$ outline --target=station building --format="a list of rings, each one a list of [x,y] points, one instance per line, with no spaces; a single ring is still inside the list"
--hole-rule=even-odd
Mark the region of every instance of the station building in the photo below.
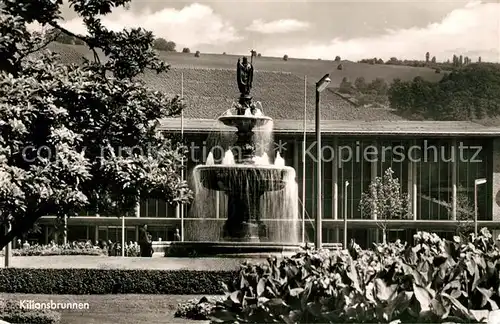
[[[390,167],[399,180],[402,190],[409,195],[412,218],[387,222],[389,241],[398,238],[408,241],[417,230],[425,230],[448,236],[453,235],[464,211],[474,207],[474,195],[476,191],[479,227],[486,226],[498,233],[500,229],[500,128],[484,126],[473,122],[439,121],[408,121],[391,109],[358,106],[336,93],[334,84],[322,93],[320,105],[323,155],[322,168],[323,208],[322,235],[324,243],[341,242],[344,213],[348,220],[348,237],[366,247],[382,239],[379,230],[381,221],[362,213],[359,208],[360,195],[367,190],[370,182]],[[274,119],[274,153],[279,151],[287,165],[296,169],[298,188],[299,217],[305,216],[305,238],[314,241],[314,224],[316,205],[316,157],[314,118],[315,91],[314,83],[304,83],[303,79],[291,73],[255,71],[253,93],[254,101],[261,101],[264,114]],[[207,139],[220,129],[216,119],[231,106],[238,94],[234,70],[217,70],[185,68],[172,70],[164,80],[148,80],[151,87],[174,94],[183,93],[187,105],[183,118],[166,119],[160,124],[165,133],[183,133],[185,140],[198,148],[206,146]],[[161,201],[151,199],[142,202],[134,216],[124,217],[126,242],[138,240],[138,226],[147,224],[154,240],[171,241],[176,228],[182,229],[187,222],[198,220],[189,218],[189,205],[184,210]],[[67,220],[67,240],[104,240],[121,241],[122,223],[121,215],[94,215],[85,213]],[[48,242],[60,235],[54,228],[55,217],[48,215],[41,219],[42,233],[37,239],[42,243]],[[206,160],[209,149],[198,149],[188,157],[186,176],[190,174],[195,165]],[[216,214],[205,217],[223,219],[225,207],[221,205]],[[486,183],[475,186],[476,179],[486,179]]]

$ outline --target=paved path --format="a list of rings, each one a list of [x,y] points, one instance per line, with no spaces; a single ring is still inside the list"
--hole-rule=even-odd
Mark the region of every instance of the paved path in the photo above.
[[[239,266],[245,259],[237,258],[182,258],[160,257],[145,258],[135,257],[119,257],[97,256],[17,256],[11,258],[11,267],[22,268],[86,268],[109,269],[147,269],[170,270],[179,270],[183,269],[190,270],[237,270]],[[252,259],[251,262],[267,262],[262,259]]]

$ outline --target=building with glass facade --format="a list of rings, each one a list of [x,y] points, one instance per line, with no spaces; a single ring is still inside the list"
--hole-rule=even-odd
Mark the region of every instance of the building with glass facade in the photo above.
[[[373,121],[369,122],[347,121],[323,121],[322,126],[322,170],[323,206],[322,235],[324,243],[334,243],[343,241],[343,218],[347,213],[348,225],[348,239],[352,238],[365,247],[381,240],[380,221],[375,215],[364,214],[359,208],[362,193],[366,192],[371,181],[390,167],[401,184],[401,190],[409,196],[412,218],[384,222],[389,229],[388,240],[402,239],[408,241],[417,230],[427,230],[448,236],[454,234],[465,210],[474,210],[475,192],[475,180],[485,178],[487,183],[476,186],[479,227],[487,226],[498,235],[500,228],[500,129],[467,122],[457,122]],[[308,124],[304,135],[303,120],[274,120],[274,149],[286,160],[286,165],[294,167],[297,173],[299,214],[305,217],[305,238],[310,241],[314,240],[316,200],[316,169],[317,165],[314,126],[312,122]],[[162,201],[148,200],[142,202],[135,216],[124,217],[126,242],[138,240],[138,225],[147,224],[154,240],[172,241],[175,228],[183,229],[186,223],[199,220],[190,218],[189,205],[183,211]],[[178,132],[183,128],[189,150],[186,175],[189,175],[196,164],[205,162],[211,148],[207,146],[207,138],[214,133],[214,121],[205,119],[185,119],[181,128],[181,119],[170,119],[163,122],[162,127],[169,132]],[[67,237],[68,241],[87,239],[121,241],[122,219],[116,216],[81,215],[67,220]],[[41,220],[44,236],[41,240],[47,241],[53,238],[53,217],[47,216]],[[207,218],[225,218],[225,201],[220,199],[220,208],[215,209],[216,215],[206,215]],[[345,187],[346,180],[350,185]]]

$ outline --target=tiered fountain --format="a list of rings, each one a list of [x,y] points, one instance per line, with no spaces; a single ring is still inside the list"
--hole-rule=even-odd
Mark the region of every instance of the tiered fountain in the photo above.
[[[196,166],[193,172],[196,208],[192,208],[192,218],[202,218],[185,230],[189,241],[176,243],[184,252],[196,251],[195,255],[233,254],[282,252],[286,250],[296,250],[298,242],[298,204],[297,187],[294,168],[286,166],[283,160],[278,153],[273,164],[270,163],[265,151],[262,156],[256,156],[256,146],[262,146],[256,133],[267,125],[272,125],[272,119],[264,115],[259,104],[254,103],[250,94],[253,77],[253,67],[244,56],[242,63],[238,59],[237,70],[237,78],[240,95],[236,104],[218,119],[224,125],[236,128],[237,139],[220,164],[215,164],[211,153],[206,164]],[[219,222],[209,224],[202,219],[213,210],[214,195],[207,195],[207,191],[213,193],[218,191],[224,193],[227,198],[227,217],[223,225]],[[220,229],[214,231],[215,235],[207,236],[208,229],[214,225]],[[266,226],[265,219],[270,221]]]

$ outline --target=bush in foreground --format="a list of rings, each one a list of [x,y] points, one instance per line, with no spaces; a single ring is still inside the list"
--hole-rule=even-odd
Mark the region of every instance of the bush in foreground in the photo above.
[[[218,303],[210,316],[215,321],[225,323],[243,322],[248,323],[423,323],[465,322],[472,323],[492,321],[494,317],[500,317],[498,309],[500,302],[500,251],[489,232],[484,228],[478,237],[471,236],[471,242],[446,241],[433,234],[419,232],[415,237],[414,246],[407,246],[399,242],[377,245],[374,250],[363,250],[354,244],[349,250],[334,252],[324,250],[316,251],[308,249],[278,263],[275,258],[270,258],[267,265],[242,264],[238,278],[226,285],[227,300]]]
[[[222,302],[226,299],[222,296],[215,297],[204,297],[199,300],[197,299],[192,299],[184,303],[178,304],[176,312],[175,317],[185,318],[195,320],[208,320],[210,315],[216,306],[218,302]]]
[[[8,301],[0,305],[0,319],[1,319],[10,323],[27,324],[56,324],[60,323],[61,319],[61,315],[57,312],[52,310],[44,309],[37,310],[25,309],[19,307],[19,305],[11,301]]]
[[[201,294],[211,295],[224,294],[219,282],[231,281],[237,272],[232,271],[195,271],[183,270],[173,271],[151,270],[124,270],[84,269],[34,269],[9,268],[0,270],[0,292],[9,293],[54,294],[72,294],[76,295],[95,294],[171,294],[178,295]]]

